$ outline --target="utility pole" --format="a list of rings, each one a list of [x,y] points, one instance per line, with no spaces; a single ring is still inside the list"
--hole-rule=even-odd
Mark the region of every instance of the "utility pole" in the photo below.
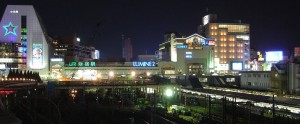
[[[275,95],[273,93],[272,102],[272,124],[274,124],[275,112]]]

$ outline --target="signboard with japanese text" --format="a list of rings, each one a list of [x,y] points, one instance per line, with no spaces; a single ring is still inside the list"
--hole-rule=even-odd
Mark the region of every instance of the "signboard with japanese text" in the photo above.
[[[72,61],[74,62],[71,62],[67,65],[70,67],[95,67],[96,65],[96,63],[94,62],[78,62]]]

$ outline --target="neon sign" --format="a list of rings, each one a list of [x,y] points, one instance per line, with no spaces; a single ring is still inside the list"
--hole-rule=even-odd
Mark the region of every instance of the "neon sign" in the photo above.
[[[8,34],[12,34],[16,36],[17,36],[16,31],[16,30],[18,27],[19,26],[15,26],[11,23],[13,22],[9,22],[9,24],[8,25],[4,25],[3,28],[4,28],[6,32],[5,32],[4,36],[7,36]]]
[[[67,65],[70,67],[76,67],[74,66],[83,67],[95,67],[96,65],[96,63],[94,62],[78,62],[72,61],[74,62],[71,62]]]
[[[189,47],[186,45],[176,45],[176,48],[181,49],[185,49]]]
[[[133,61],[132,66],[135,67],[156,67],[156,63],[153,61]]]

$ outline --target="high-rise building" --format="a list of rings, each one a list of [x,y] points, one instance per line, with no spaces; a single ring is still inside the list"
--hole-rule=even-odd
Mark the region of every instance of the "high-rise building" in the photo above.
[[[225,73],[232,71],[232,70],[236,71],[238,70],[233,69],[233,65],[238,62],[241,67],[238,68],[242,70],[247,70],[248,68],[248,62],[250,58],[250,33],[249,24],[241,23],[241,21],[240,21],[236,23],[228,23],[218,22],[217,17],[217,15],[210,14],[203,17],[203,24],[198,27],[198,30],[199,34],[204,36],[208,38],[213,38],[215,42],[214,53],[214,58],[219,61],[219,65],[223,66],[227,66],[230,68],[227,70],[221,70]]]
[[[0,63],[2,70],[15,69],[24,69],[38,72],[42,78],[48,76],[49,66],[49,53],[50,43],[46,40],[48,39],[45,33],[46,32],[39,17],[37,13],[32,5],[8,5],[5,10],[0,23],[0,55]]]
[[[131,38],[129,37],[124,36],[126,35],[122,35],[122,56],[125,60],[126,61],[131,61],[133,57],[132,49]]]

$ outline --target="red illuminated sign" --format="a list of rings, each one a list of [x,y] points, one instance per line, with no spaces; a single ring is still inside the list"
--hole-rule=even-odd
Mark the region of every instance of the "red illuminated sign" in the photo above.
[[[8,95],[15,92],[14,90],[0,90],[0,95]]]

